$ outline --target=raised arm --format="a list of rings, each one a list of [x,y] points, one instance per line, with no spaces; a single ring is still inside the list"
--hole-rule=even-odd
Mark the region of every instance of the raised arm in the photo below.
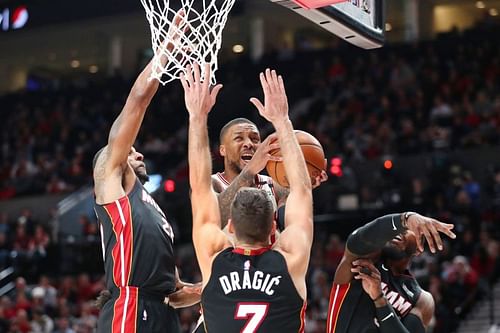
[[[423,244],[421,240],[422,236],[425,237],[432,253],[436,252],[436,248],[442,251],[442,242],[440,233],[445,234],[453,239],[457,236],[452,232],[453,225],[440,222],[436,220],[416,213],[409,212],[401,214],[391,214],[380,217],[352,232],[347,239],[345,252],[334,278],[334,283],[339,284],[344,284],[348,283],[353,279],[354,275],[351,270],[353,262],[360,258],[370,258],[378,254],[387,242],[391,240],[398,235],[403,234],[407,230],[411,230],[416,236],[417,247],[419,251],[423,251]]]
[[[95,191],[97,201],[101,203],[112,201],[123,194],[124,190],[122,187],[122,175],[129,170],[127,164],[127,159],[142,123],[146,110],[155,94],[158,89],[159,83],[157,80],[149,80],[152,69],[152,60],[138,76],[128,96],[124,107],[112,126],[109,134],[107,146],[105,146],[98,156],[94,170],[94,178],[96,187]],[[184,13],[180,11],[177,15],[173,25],[169,28],[169,33],[175,38],[176,33],[184,24]],[[166,64],[166,58],[162,58],[162,62]],[[172,47],[171,44],[166,44],[165,47]],[[129,172],[132,176],[134,172]]]
[[[212,165],[209,146],[207,123],[208,115],[215,103],[217,95],[222,86],[217,84],[210,92],[209,85],[210,79],[210,66],[206,65],[204,78],[202,83],[200,76],[200,68],[196,63],[193,68],[187,66],[186,75],[181,77],[181,82],[185,92],[185,101],[189,116],[188,150],[189,172],[189,177],[191,189],[191,203],[193,218],[193,242],[203,278],[204,285],[209,280],[212,260],[215,254],[222,250],[227,243],[226,235],[220,230],[220,214],[216,195],[211,184],[211,177]]]
[[[290,273],[294,281],[302,281],[305,276],[309,260],[309,256],[313,238],[312,191],[312,186],[304,158],[296,137],[293,131],[293,127],[288,115],[288,103],[283,80],[281,76],[277,76],[276,72],[267,69],[265,74],[261,73],[260,78],[265,97],[265,106],[256,97],[250,100],[256,106],[262,116],[272,123],[276,130],[282,154],[285,170],[290,187],[290,191],[286,202],[285,223],[285,231],[281,234],[278,245],[280,250],[286,258]],[[300,282],[300,286],[296,285],[301,296],[305,297],[305,282]]]

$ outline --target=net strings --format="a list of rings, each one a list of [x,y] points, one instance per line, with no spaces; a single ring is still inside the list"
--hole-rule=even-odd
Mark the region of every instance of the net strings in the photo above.
[[[164,85],[180,77],[187,65],[197,63],[201,64],[210,63],[211,67],[211,85],[216,83],[215,73],[218,69],[217,55],[222,45],[222,32],[226,24],[228,15],[234,4],[235,0],[181,0],[181,7],[178,6],[179,1],[161,0],[141,0],[151,31],[151,43],[154,54],[151,79],[156,79]],[[178,27],[173,26],[173,21],[179,10],[183,10],[185,14],[183,23]],[[166,49],[166,42],[171,43],[173,47]],[[164,67],[161,61],[165,56],[167,61]],[[177,4],[176,8],[170,7],[173,3]],[[205,68],[202,66],[202,77]],[[169,27],[171,30],[169,35]]]

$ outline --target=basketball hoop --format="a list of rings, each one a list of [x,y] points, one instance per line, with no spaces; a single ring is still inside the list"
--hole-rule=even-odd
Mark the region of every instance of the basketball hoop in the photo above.
[[[179,8],[172,8],[171,3],[178,6],[179,1],[163,0],[140,0],[145,9],[151,32],[152,47],[154,54],[152,72],[150,79],[156,79],[164,85],[180,77],[188,64],[197,64],[211,63],[211,75],[210,79],[212,84],[216,84],[215,73],[218,68],[217,56],[222,44],[222,32],[226,24],[228,15],[234,4],[235,0],[181,0]],[[179,18],[179,13],[183,13],[181,25],[174,24],[174,20]],[[161,61],[166,58],[167,63]]]

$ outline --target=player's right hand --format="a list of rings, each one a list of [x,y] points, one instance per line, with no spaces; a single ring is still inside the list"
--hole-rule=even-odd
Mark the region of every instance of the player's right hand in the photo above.
[[[268,161],[272,161],[281,162],[283,157],[270,155],[273,150],[279,149],[278,136],[274,133],[266,138],[263,142],[261,142],[258,148],[255,152],[251,159],[248,163],[245,168],[253,175],[255,175],[262,171],[266,166]]]
[[[381,279],[381,275],[379,271],[373,264],[370,260],[366,259],[358,259],[353,261],[351,271],[354,275],[354,279],[361,280],[363,289],[369,296],[374,301],[378,296],[382,294]]]
[[[211,71],[210,64],[205,64],[203,80],[201,77],[200,67],[196,62],[192,68],[190,64],[186,68],[186,74],[182,74],[180,79],[185,93],[185,104],[190,116],[206,116],[215,104],[217,96],[222,87],[220,83],[211,89],[209,88]]]
[[[452,224],[447,224],[431,218],[414,213],[407,218],[406,227],[413,232],[416,236],[417,247],[422,253],[424,250],[424,246],[422,240],[422,236],[424,236],[432,254],[436,252],[436,247],[439,251],[443,250],[443,245],[441,237],[441,233],[446,235],[452,239],[456,239],[456,235],[451,231],[455,226]]]

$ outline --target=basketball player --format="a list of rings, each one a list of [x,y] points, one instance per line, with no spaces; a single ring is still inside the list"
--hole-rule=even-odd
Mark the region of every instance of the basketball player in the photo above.
[[[176,290],[176,272],[173,249],[174,233],[163,212],[142,185],[148,178],[142,155],[132,145],[136,138],[147,108],[159,85],[158,80],[148,80],[152,70],[152,61],[146,67],[138,77],[132,88],[123,109],[111,128],[107,145],[97,153],[94,159],[95,209],[100,226],[104,258],[106,285],[111,294],[110,300],[106,302],[100,312],[98,323],[98,332],[180,332],[179,320],[173,308],[164,303],[164,299]],[[183,13],[179,13],[175,19],[169,33],[173,40],[177,37],[170,32],[182,30]],[[171,47],[170,43],[164,47]]]
[[[327,326],[327,333],[424,333],[434,313],[434,300],[430,293],[422,289],[408,270],[412,257],[423,251],[422,237],[425,237],[432,253],[443,248],[440,232],[454,239],[453,226],[412,212],[402,214],[394,214],[381,217],[357,229],[348,237],[344,256],[336,272],[331,292]]]
[[[270,249],[268,239],[273,227],[273,208],[271,200],[265,192],[256,188],[243,188],[238,191],[231,205],[229,231],[235,234],[235,248],[229,241],[227,236],[221,229],[221,221],[217,198],[211,183],[211,164],[207,128],[207,119],[221,86],[216,86],[210,91],[208,84],[210,68],[206,66],[204,81],[200,82],[200,69],[195,64],[192,75],[189,67],[186,77],[181,78],[190,119],[189,126],[189,165],[192,194],[191,200],[193,215],[193,241],[203,279],[202,307],[205,318],[205,332],[303,332],[303,323],[306,295],[305,277],[313,235],[312,208],[312,187],[304,159],[288,116],[288,106],[283,81],[274,71],[267,70],[260,77],[265,96],[265,106],[255,98],[251,100],[262,115],[275,126],[290,187],[285,218],[286,227],[274,248]]]
[[[272,199],[273,207],[276,212],[280,209],[278,224],[280,230],[284,229],[284,204],[288,195],[288,189],[274,183],[271,177],[259,174],[266,166],[268,161],[281,161],[280,157],[272,156],[270,152],[279,148],[276,134],[270,134],[262,143],[258,128],[254,123],[245,118],[236,118],[227,123],[221,130],[219,136],[220,145],[219,150],[220,154],[224,159],[224,171],[212,175],[212,183],[214,190],[218,194],[218,198],[221,217],[221,224],[222,228],[226,227],[229,217],[230,205],[238,190],[243,187],[253,187],[265,190]],[[321,176],[317,177],[313,189],[328,179],[326,172],[322,171]]]

